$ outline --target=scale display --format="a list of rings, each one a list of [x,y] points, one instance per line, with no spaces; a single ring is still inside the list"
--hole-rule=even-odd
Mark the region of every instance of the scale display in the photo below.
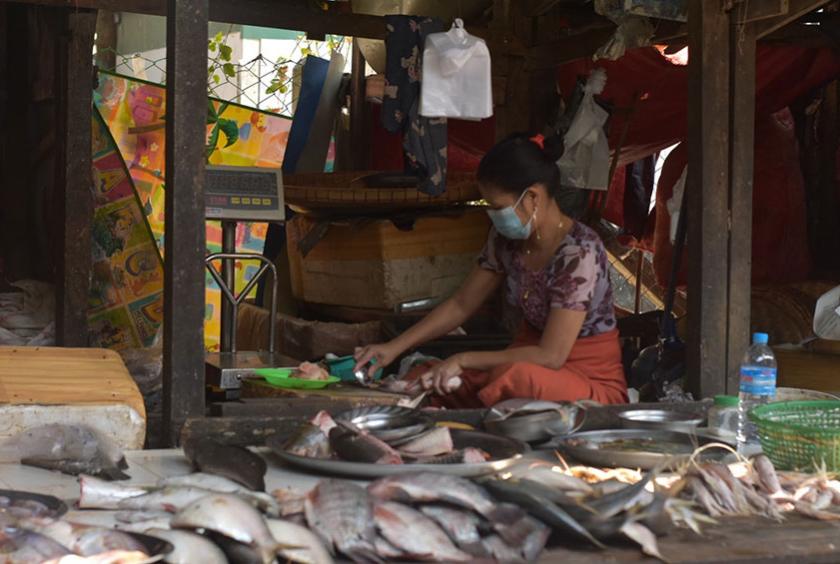
[[[205,218],[216,220],[274,222],[281,222],[285,220],[285,213],[281,169],[225,166],[207,166],[205,174]]]

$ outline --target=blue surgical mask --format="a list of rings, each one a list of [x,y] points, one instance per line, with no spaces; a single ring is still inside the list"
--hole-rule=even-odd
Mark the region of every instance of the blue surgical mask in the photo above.
[[[526,240],[531,234],[532,230],[533,216],[527,223],[523,225],[515,210],[519,205],[523,199],[526,192],[523,193],[515,204],[498,210],[488,209],[487,212],[497,232],[505,238],[513,240]]]

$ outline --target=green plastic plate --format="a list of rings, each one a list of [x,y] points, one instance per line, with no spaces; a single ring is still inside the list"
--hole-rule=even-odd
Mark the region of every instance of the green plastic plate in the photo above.
[[[254,370],[255,374],[264,378],[267,383],[274,386],[291,389],[321,389],[340,381],[340,378],[332,376],[325,380],[310,380],[291,377],[292,368],[264,368]]]

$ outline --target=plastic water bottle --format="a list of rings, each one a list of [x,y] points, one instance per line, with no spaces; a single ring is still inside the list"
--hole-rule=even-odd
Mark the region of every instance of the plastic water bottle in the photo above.
[[[737,433],[738,451],[747,454],[759,449],[759,443],[754,423],[749,420],[748,412],[755,407],[775,400],[776,390],[777,364],[771,348],[768,345],[768,335],[764,333],[754,333],[753,338],[753,343],[746,352],[740,368],[740,383],[738,425]]]

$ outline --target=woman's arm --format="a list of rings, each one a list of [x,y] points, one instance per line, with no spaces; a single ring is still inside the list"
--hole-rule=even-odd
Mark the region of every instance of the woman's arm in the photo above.
[[[457,292],[450,298],[441,304],[415,325],[388,343],[381,345],[373,345],[359,350],[356,356],[357,362],[357,369],[375,358],[379,367],[389,364],[402,353],[426,342],[449,333],[461,325],[479,310],[481,306],[498,288],[505,276],[476,266]],[[376,369],[371,365],[371,370]]]
[[[453,356],[421,377],[421,384],[426,388],[434,388],[437,393],[442,395],[453,391],[458,386],[453,380],[466,369],[489,370],[499,366],[520,362],[527,362],[553,369],[560,369],[565,364],[572,347],[580,332],[586,312],[556,308],[551,310],[539,345],[516,348],[501,351],[483,352],[465,352]]]

